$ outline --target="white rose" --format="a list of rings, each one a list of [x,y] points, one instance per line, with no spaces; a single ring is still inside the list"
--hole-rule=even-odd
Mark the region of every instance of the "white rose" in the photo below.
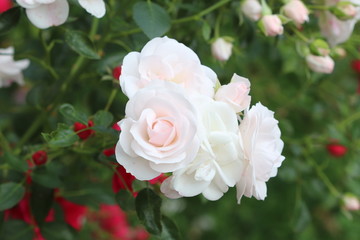
[[[23,80],[22,70],[26,69],[29,65],[30,61],[26,59],[17,61],[14,61],[13,56],[14,52],[14,48],[13,47],[9,47],[5,49],[0,49],[0,87],[4,87],[9,86],[12,82],[16,82],[21,85],[24,83]]]
[[[305,22],[309,21],[309,11],[301,0],[291,0],[286,4],[284,5],[283,9],[285,16],[286,16],[294,21],[297,26],[299,26]]]
[[[213,57],[220,61],[227,61],[230,57],[232,53],[232,47],[233,47],[232,43],[227,41],[223,38],[218,38],[212,43],[211,48],[211,49]]]
[[[197,55],[189,48],[173,39],[163,37],[161,38],[154,38],[145,45],[141,52],[132,52],[125,56],[122,67],[122,73],[120,77],[120,83],[122,91],[130,98],[139,90],[154,80],[162,80],[176,83],[184,87],[189,92],[203,94],[212,97],[214,93],[214,88],[216,80],[216,74],[210,69],[202,65]]]
[[[355,195],[351,194],[345,194],[343,197],[343,201],[345,209],[349,211],[356,211],[360,210],[360,204],[359,200]]]
[[[201,133],[202,142],[201,147],[195,159],[185,167],[173,172],[173,175],[164,184],[161,189],[165,195],[171,198],[176,198],[180,196],[191,197],[202,193],[204,197],[210,200],[217,200],[222,197],[229,187],[233,187],[239,179],[242,168],[241,151],[239,143],[237,118],[235,112],[225,103],[213,101],[211,98],[203,98],[194,100],[199,111],[200,119],[199,125],[203,126]]]
[[[332,58],[328,56],[318,56],[309,54],[309,55],[306,56],[306,62],[308,66],[312,71],[322,73],[326,73],[328,74],[332,73],[335,64]]]
[[[264,32],[266,36],[274,36],[283,34],[283,28],[282,23],[280,19],[277,15],[266,15],[262,17],[261,22],[264,28]]]
[[[249,198],[253,196],[259,200],[264,200],[267,192],[266,183],[270,177],[273,177],[277,175],[277,168],[281,166],[282,161],[285,159],[281,154],[283,147],[283,142],[280,138],[281,133],[278,125],[278,121],[273,117],[274,113],[259,103],[258,103],[246,113],[244,118],[241,122],[239,127],[241,136],[241,144],[243,149],[245,162],[244,169],[239,180],[236,185],[237,189],[237,198],[239,203],[243,195]]]
[[[189,164],[195,157],[199,149],[200,141],[197,135],[198,128],[197,123],[197,112],[180,87],[173,83],[161,81],[155,81],[139,91],[128,101],[125,111],[126,113],[125,119],[121,120],[119,124],[122,130],[116,148],[116,160],[129,172],[140,180],[149,180],[154,178],[162,173],[175,171]]]
[[[254,21],[258,21],[260,18],[262,14],[262,7],[258,0],[246,0],[242,3],[241,8],[241,10],[245,16],[246,16],[252,20]]]
[[[230,83],[226,85],[222,85],[217,91],[215,95],[215,100],[220,101],[226,102],[228,104],[233,108],[236,113],[240,112],[248,108],[250,104],[251,100],[251,96],[249,96],[250,88],[250,81],[247,79],[240,76],[236,74],[234,74],[232,78]]]

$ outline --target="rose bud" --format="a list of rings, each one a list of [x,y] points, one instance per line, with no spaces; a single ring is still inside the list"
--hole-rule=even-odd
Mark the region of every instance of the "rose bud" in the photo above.
[[[283,8],[284,14],[287,17],[293,20],[296,25],[299,26],[303,24],[305,22],[309,21],[309,12],[305,5],[304,5],[302,1],[298,0],[291,0],[286,4],[285,4]]]
[[[228,41],[223,38],[218,38],[212,43],[211,48],[211,50],[213,57],[220,61],[227,61],[230,57],[232,53],[232,49],[233,45],[232,43]]]
[[[346,210],[351,211],[356,211],[360,210],[360,203],[358,198],[352,194],[345,194],[343,198],[343,203]]]
[[[351,64],[352,68],[356,73],[360,73],[360,60],[353,60]]]
[[[343,21],[351,19],[355,17],[357,13],[357,9],[356,8],[351,2],[347,1],[343,1],[341,2],[337,2],[337,4],[336,5],[329,8],[329,11],[334,15],[340,20]]]
[[[112,74],[114,78],[114,79],[119,80],[122,70],[122,67],[120,66],[118,66],[114,68],[112,72]]]
[[[103,154],[108,157],[113,156],[111,155],[115,155],[115,145],[114,147],[106,149],[103,150]]]
[[[328,151],[332,156],[337,157],[341,157],[345,155],[347,151],[347,148],[344,146],[340,144],[336,143],[330,143],[332,144],[328,144],[326,147]]]
[[[12,1],[10,0],[0,0],[0,13],[2,13],[8,10],[12,7]]]
[[[37,165],[42,165],[46,163],[47,161],[47,153],[45,151],[41,150],[40,150],[36,152],[32,155],[32,159],[36,166]]]
[[[121,128],[117,122],[113,124],[112,129],[116,130],[117,131],[121,131]]]
[[[256,0],[245,0],[242,4],[241,6],[241,10],[244,15],[250,19],[254,21],[258,21],[260,18],[262,14],[262,7],[260,3]]]
[[[317,56],[310,54],[306,56],[306,62],[308,66],[312,71],[321,73],[325,73],[329,74],[332,73],[335,64],[332,58],[328,56]]]
[[[283,32],[283,28],[282,23],[280,19],[277,15],[265,15],[267,16],[263,16],[259,24],[260,27],[266,36],[274,36],[281,35]]]
[[[95,131],[91,129],[89,129],[82,131],[84,129],[94,126],[93,121],[89,120],[88,123],[88,125],[82,124],[84,123],[76,122],[74,124],[74,130],[79,137],[84,140],[88,138],[95,133]]]

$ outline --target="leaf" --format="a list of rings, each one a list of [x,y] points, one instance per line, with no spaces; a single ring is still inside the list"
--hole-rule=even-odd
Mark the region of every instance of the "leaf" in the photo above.
[[[50,171],[44,166],[40,166],[42,167],[38,167],[33,171],[32,176],[33,181],[34,181],[39,184],[40,184],[45,187],[52,188],[56,188],[62,185],[62,182],[57,175]]]
[[[83,33],[78,31],[68,30],[65,33],[65,40],[66,42],[70,47],[72,49],[80,55],[90,59],[100,59],[100,57],[97,52],[96,52],[93,44],[89,38]]]
[[[148,232],[156,235],[160,234],[162,230],[161,221],[161,215],[160,211],[161,203],[161,199],[155,192],[148,188],[145,188],[139,192],[136,198],[135,202],[136,210],[138,217],[142,222],[146,228]]]
[[[58,128],[54,131],[49,134],[47,133],[42,133],[43,138],[48,142],[50,148],[56,148],[67,147],[73,145],[79,138],[77,134],[65,124],[58,124]]]
[[[70,104],[65,103],[67,104],[62,104],[59,108],[59,112],[67,119],[74,122],[80,122],[86,125],[88,123],[86,115],[80,112],[76,111],[74,107]]]
[[[26,161],[14,155],[9,152],[5,152],[3,157],[6,162],[9,163],[9,164],[15,171],[24,172],[28,169],[28,166]]]
[[[0,185],[0,211],[2,211],[6,209],[8,209],[16,205],[23,197],[25,193],[25,188],[21,185],[23,184],[12,182],[7,182],[9,183],[4,183]]]
[[[110,112],[102,110],[99,110],[94,116],[94,125],[97,126],[101,126],[108,127],[113,121],[113,116]]]
[[[202,35],[204,39],[204,40],[208,41],[210,38],[211,32],[211,28],[207,22],[205,20],[202,25]]]
[[[75,239],[73,235],[68,226],[64,223],[55,222],[51,222],[49,223],[45,223],[42,229],[42,234],[45,240],[70,240]]]
[[[0,233],[0,239],[3,240],[32,240],[34,235],[33,226],[29,225],[29,224],[19,220],[8,220],[4,223]]]
[[[171,26],[171,20],[168,14],[165,9],[158,5],[154,3],[150,2],[137,2],[133,7],[133,18],[136,23],[141,29],[150,39],[161,36],[169,30]]]
[[[0,35],[7,33],[10,30],[17,25],[21,15],[20,8],[18,7],[14,7],[5,12],[1,14],[0,15]]]
[[[116,201],[118,205],[119,205],[122,210],[127,211],[135,210],[135,199],[133,195],[127,190],[121,189],[116,195]]]
[[[179,231],[175,223],[169,218],[165,216],[162,216],[162,221],[161,219],[162,227],[162,233],[160,238],[163,240],[177,240],[181,239],[180,236]]]
[[[44,223],[44,221],[48,214],[52,206],[54,197],[54,190],[50,188],[45,187],[35,182],[33,182],[31,186],[31,194],[30,203],[31,211],[35,219],[36,223],[40,226]]]

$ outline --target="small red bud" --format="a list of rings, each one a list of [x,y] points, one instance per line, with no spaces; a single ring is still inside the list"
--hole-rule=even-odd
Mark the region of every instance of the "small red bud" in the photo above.
[[[10,0],[0,0],[0,13],[2,13],[8,10],[12,7],[12,1]]]
[[[119,80],[122,70],[122,67],[120,66],[118,66],[114,68],[112,72],[113,77],[117,80]]]
[[[347,147],[344,146],[340,144],[334,143],[332,143],[327,145],[327,149],[330,154],[335,157],[341,157],[345,155],[347,151]]]
[[[121,129],[119,125],[117,124],[119,123],[114,123],[112,127],[112,129],[113,129],[117,131],[121,131]]]
[[[36,166],[37,165],[41,165],[46,163],[47,161],[47,153],[45,151],[41,150],[40,150],[36,152],[32,155],[32,159]]]
[[[115,154],[115,147],[110,148],[106,149],[103,150],[103,154],[108,157],[109,157]]]
[[[74,126],[74,130],[80,138],[84,140],[88,138],[93,134],[95,133],[95,131],[91,129],[85,130],[86,131],[81,131],[82,130],[86,128],[88,128],[94,126],[94,125],[93,121],[89,120],[87,125],[84,124],[79,122],[75,122],[73,128]],[[81,132],[79,132],[80,130]]]
[[[360,60],[353,60],[351,64],[352,69],[357,73],[360,73]]]

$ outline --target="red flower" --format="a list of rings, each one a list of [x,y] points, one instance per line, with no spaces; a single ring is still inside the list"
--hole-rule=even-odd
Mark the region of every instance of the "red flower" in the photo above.
[[[121,129],[119,125],[117,124],[119,123],[114,123],[112,127],[112,129],[113,129],[117,131],[121,131]]]
[[[47,161],[47,153],[45,151],[41,150],[40,150],[36,152],[32,155],[32,159],[36,166],[37,165],[42,165],[46,163]]]
[[[132,183],[135,179],[135,177],[131,174],[126,172],[125,168],[124,167],[119,165],[116,169],[117,171],[118,172],[113,175],[112,183],[112,187],[115,194],[116,193],[122,189],[127,189],[133,192]]]
[[[149,183],[155,185],[153,184],[162,183],[167,177],[167,176],[163,174],[158,175],[160,176],[154,178],[154,179],[149,180]]]
[[[87,212],[87,207],[85,206],[79,205],[75,203],[69,201],[62,197],[57,197],[56,200],[62,208],[64,212],[65,222],[75,229],[79,231],[80,231],[85,221],[86,216]]]
[[[360,73],[360,60],[353,60],[351,64],[352,68],[356,73]]]
[[[6,11],[12,7],[12,1],[10,0],[0,0],[0,13],[2,13]]]
[[[80,138],[84,140],[88,138],[95,133],[95,131],[91,129],[89,129],[82,131],[81,130],[94,126],[94,125],[93,121],[89,120],[87,125],[84,124],[79,122],[75,122],[73,128],[74,126],[74,130]]]
[[[341,157],[345,155],[347,151],[347,147],[344,146],[340,144],[336,143],[331,143],[327,145],[327,149],[330,154],[335,157]]]
[[[118,66],[114,68],[112,72],[113,77],[117,80],[119,80],[120,74],[121,76],[122,68],[121,66]]]
[[[103,154],[108,157],[109,157],[115,154],[115,147],[110,148],[106,149],[103,150]]]

